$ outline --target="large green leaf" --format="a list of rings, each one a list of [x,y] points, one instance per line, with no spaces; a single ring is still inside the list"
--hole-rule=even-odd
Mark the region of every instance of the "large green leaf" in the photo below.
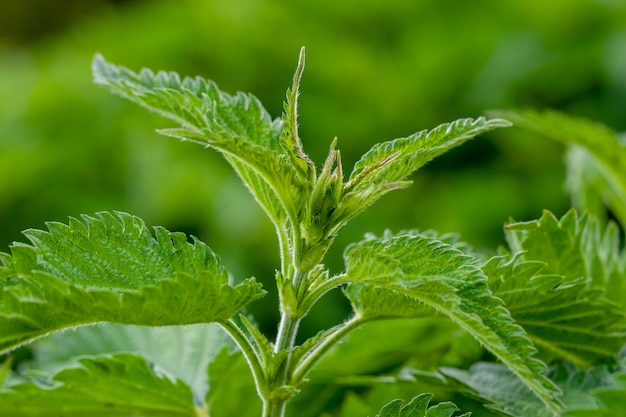
[[[192,392],[182,381],[173,381],[162,375],[149,364],[143,357],[130,354],[116,354],[118,355],[84,358],[79,360],[81,366],[64,369],[54,375],[50,381],[36,382],[24,382],[13,385],[0,392],[0,415],[15,417],[80,417],[102,415],[114,417],[149,416],[171,417],[178,416],[197,417],[203,414],[194,406]]]
[[[248,303],[262,296],[264,292],[256,281],[249,279],[236,286],[229,285],[228,275],[217,257],[206,245],[194,238],[191,244],[182,233],[171,233],[162,228],[154,228],[154,237],[139,218],[123,213],[100,213],[97,218],[83,215],[82,220],[70,219],[69,224],[48,223],[49,231],[31,230],[24,232],[33,245],[15,244],[11,247],[12,256],[5,253],[1,258],[0,277],[0,351],[8,350],[50,332],[89,323],[106,322],[158,326],[216,322],[227,320]]]
[[[447,316],[479,341],[514,372],[553,411],[558,410],[558,391],[550,381],[540,374],[546,368],[542,362],[533,357],[536,351],[522,328],[515,324],[500,299],[493,296],[487,285],[487,278],[476,265],[476,260],[447,244],[427,236],[402,235],[378,239],[369,239],[353,245],[346,250],[347,278],[352,284],[347,293],[358,316],[370,319],[417,316],[427,314],[441,314]]]
[[[272,119],[257,98],[249,94],[239,93],[232,95],[220,91],[214,82],[197,77],[180,79],[179,74],[162,72],[154,73],[146,68],[137,73],[126,68],[106,62],[102,56],[98,55],[93,60],[92,69],[95,83],[104,86],[112,92],[151,110],[177,123],[181,128],[160,130],[160,133],[212,147],[222,152],[242,178],[257,200],[273,220],[278,223],[287,216],[296,217],[297,206],[294,201],[308,185],[301,177],[300,173],[281,144],[281,133],[283,129],[283,122],[280,118]]]
[[[193,400],[196,406],[206,408],[211,416],[221,416],[228,417],[236,414],[240,416],[255,416],[260,414],[261,402],[257,397],[255,386],[247,364],[228,334],[214,324],[155,327],[123,325],[106,323],[94,326],[84,326],[67,331],[56,333],[36,341],[32,346],[34,361],[21,364],[21,374],[26,375],[56,372],[61,369],[72,365],[77,356],[100,356],[108,354],[131,353],[143,356],[163,374],[174,380],[180,380],[187,384],[193,393]],[[251,399],[244,406],[240,400],[241,395]],[[230,395],[235,389],[240,395],[236,396]]]
[[[195,403],[201,404],[209,389],[213,387],[213,383],[208,376],[207,370],[209,366],[219,366],[217,355],[223,349],[236,350],[235,344],[227,334],[215,324],[201,324],[182,326],[167,326],[157,327],[124,325],[108,323],[92,326],[83,326],[63,332],[58,332],[36,341],[32,346],[34,361],[28,365],[29,370],[44,370],[52,372],[65,366],[79,356],[111,354],[123,352],[140,354],[169,376],[183,381],[192,389]]]
[[[626,226],[626,170],[626,142],[623,137],[602,124],[582,118],[576,117],[551,110],[541,111],[529,110],[525,111],[499,111],[494,113],[538,134],[568,144],[581,146],[595,159],[594,170],[599,169],[605,179],[607,203],[622,224]],[[581,189],[573,189],[573,193],[585,192],[586,187]],[[570,185],[578,183],[570,181]]]
[[[205,400],[208,415],[212,417],[257,417],[262,414],[262,403],[258,395],[249,367],[240,352],[231,352],[225,349],[218,354],[210,365],[208,370],[210,385],[210,389]]]

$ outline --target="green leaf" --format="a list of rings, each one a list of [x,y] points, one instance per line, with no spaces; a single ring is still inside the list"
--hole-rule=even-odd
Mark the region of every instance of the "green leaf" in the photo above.
[[[430,407],[429,404],[433,396],[425,393],[417,396],[407,403],[400,399],[396,399],[384,405],[376,415],[376,417],[451,417],[455,412],[459,410],[457,406],[450,402],[442,402]],[[373,407],[357,396],[349,392],[337,417],[364,417]],[[472,413],[466,413],[461,415],[456,415],[459,417],[469,417]]]
[[[521,261],[522,256],[517,256],[507,261],[503,258],[493,258],[482,268],[489,278],[489,285],[495,295],[502,299],[517,323],[521,325],[540,352],[540,357],[548,362],[558,359],[566,359],[581,366],[589,366],[619,352],[626,341],[626,317],[622,308],[604,298],[602,290],[589,288],[583,279],[574,280],[558,275],[543,274],[544,263],[534,261]]]
[[[602,220],[603,225],[607,223],[609,214],[606,209],[607,202],[611,199],[610,185],[595,157],[589,153],[586,149],[576,145],[568,147],[565,154],[566,168],[566,180],[565,185],[571,196],[573,207],[589,211]]]
[[[141,356],[129,354],[120,354],[109,356],[79,359],[80,366],[64,369],[52,377],[51,381],[45,385],[33,382],[25,382],[13,385],[8,390],[0,391],[0,415],[16,417],[73,417],[101,415],[106,410],[106,415],[124,417],[145,415],[166,417],[181,416],[195,417],[200,415],[194,406],[191,389],[180,381],[173,381],[161,375]]]
[[[218,360],[217,355],[222,349],[235,350],[235,345],[231,338],[215,324],[202,324],[182,326],[169,326],[157,327],[122,325],[109,323],[93,326],[86,326],[50,335],[35,342],[32,346],[35,359],[34,363],[28,365],[28,369],[44,370],[52,372],[68,364],[77,356],[110,354],[122,352],[140,354],[157,366],[170,377],[184,381],[193,390],[195,403],[200,404],[213,382],[208,379],[207,368]]]
[[[214,82],[199,77],[182,79],[175,73],[153,72],[145,68],[137,74],[126,68],[106,62],[102,56],[98,55],[93,59],[92,70],[95,83],[104,86],[112,92],[176,122],[181,128],[159,130],[160,133],[212,147],[223,153],[263,208],[275,223],[280,224],[287,217],[296,218],[298,204],[296,200],[307,187],[307,182],[300,178],[298,169],[285,151],[281,142],[283,122],[280,118],[272,119],[257,98],[249,94],[239,93],[232,95],[220,91]]]
[[[495,410],[508,416],[521,417],[531,416],[536,417],[547,417],[551,415],[537,398],[504,366],[500,364],[482,362],[474,365],[468,370],[445,368],[439,370],[459,392],[483,402],[488,409]],[[551,366],[546,374],[563,392],[562,400],[564,404],[563,415],[568,417],[576,415],[583,410],[593,410],[597,412],[602,403],[596,398],[598,389],[602,391],[616,388],[616,381],[620,378],[612,371],[612,366],[602,365],[592,368],[580,369],[566,362],[562,362]],[[582,413],[586,416],[605,415]]]
[[[286,101],[284,105],[284,113],[282,118],[284,122],[284,126],[280,140],[281,146],[291,159],[293,166],[298,169],[302,178],[311,181],[315,181],[315,167],[313,163],[304,152],[298,132],[298,100],[300,83],[305,64],[305,48],[301,47],[297,68],[295,72],[292,85],[287,94]]]
[[[487,285],[487,278],[476,265],[476,260],[464,254],[452,246],[428,237],[409,235],[366,240],[348,247],[346,251],[347,279],[354,283],[348,294],[357,315],[362,315],[364,319],[406,317],[412,314],[423,315],[428,311],[446,316],[469,333],[504,363],[553,411],[558,411],[558,391],[550,381],[540,374],[546,368],[542,362],[533,357],[536,351],[522,328],[515,324],[500,299],[493,296]],[[371,292],[364,299],[360,298],[363,291]],[[373,296],[380,287],[380,300]]]
[[[542,417],[552,417],[551,411],[546,409],[542,402],[513,374],[503,365],[492,363],[477,363],[468,370],[449,368],[443,368],[439,371],[452,381],[459,385],[458,390],[473,398],[483,401],[488,409],[500,412],[510,416],[519,417],[525,416]]]
[[[522,259],[541,262],[545,265],[541,274],[554,274],[563,276],[566,282],[573,282],[582,279],[592,289],[603,291],[606,297],[621,304],[622,308],[626,308],[626,252],[620,245],[619,231],[612,223],[603,229],[595,218],[588,216],[578,217],[573,209],[558,220],[551,212],[545,210],[540,220],[506,225],[506,237],[513,253],[523,252]]]
[[[239,351],[233,353],[224,348],[209,366],[208,370],[211,386],[206,398],[206,407],[210,417],[256,417],[262,414],[262,403],[258,398],[254,383],[248,365]]]
[[[550,110],[540,111],[526,110],[528,111],[499,111],[493,113],[511,120],[516,124],[543,136],[568,144],[578,145],[584,148],[595,161],[596,168],[600,169],[608,187],[604,191],[608,198],[607,203],[622,225],[626,225],[626,170],[626,143],[620,135],[600,123]],[[576,195],[580,190],[572,190]]]
[[[513,253],[525,252],[526,258],[545,263],[544,273],[561,275],[571,281],[588,275],[584,256],[582,252],[581,241],[582,235],[579,231],[575,211],[571,210],[559,221],[551,212],[545,210],[540,220],[508,224],[505,228],[507,241]],[[515,233],[521,231],[524,233]]]
[[[0,368],[0,389],[1,389],[5,381],[5,379],[11,368],[12,363],[12,359],[10,358],[6,358],[2,364]]]
[[[626,374],[621,374],[616,379],[616,386],[608,387],[603,387],[594,391],[594,396],[600,403],[594,407],[588,407],[574,410],[570,412],[566,413],[566,417],[617,417],[623,415],[626,402]]]
[[[364,209],[386,193],[394,189],[405,187],[411,183],[405,180],[409,175],[434,158],[478,135],[497,128],[510,126],[510,122],[500,119],[487,120],[483,117],[476,119],[460,119],[454,122],[442,124],[431,130],[424,130],[407,137],[381,143],[375,145],[356,163],[348,181],[345,185],[344,198],[338,210],[337,216],[352,217]]]
[[[406,406],[403,401],[398,399],[391,402],[382,407],[377,417],[449,417],[459,410],[457,406],[450,402],[443,402],[434,406],[428,407],[429,403],[432,398],[432,394],[420,394],[412,399]],[[469,412],[458,417],[469,416]]]
[[[200,77],[180,79],[179,75],[173,72],[167,73],[162,71],[155,74],[148,69],[143,69],[137,74],[129,69],[109,63],[100,55],[96,55],[92,63],[92,70],[95,83],[106,87],[115,93],[160,114],[164,117],[175,121],[185,128],[198,133],[208,133],[204,143],[228,141],[233,137],[276,151],[280,150],[279,137],[283,122],[279,119],[272,120],[260,102],[250,94],[238,93],[234,96],[220,91],[215,83]]]
[[[182,233],[171,233],[160,227],[154,229],[154,237],[139,218],[123,213],[104,213],[96,217],[83,216],[81,221],[71,218],[68,225],[57,223],[48,223],[49,231],[31,230],[24,232],[33,245],[16,244],[11,247],[12,256],[3,255],[0,284],[3,288],[0,300],[0,351],[6,351],[50,332],[89,323],[106,322],[158,326],[216,322],[227,320],[245,305],[265,294],[256,281],[249,279],[236,286],[229,285],[228,274],[215,255],[206,245],[194,238],[191,244]]]

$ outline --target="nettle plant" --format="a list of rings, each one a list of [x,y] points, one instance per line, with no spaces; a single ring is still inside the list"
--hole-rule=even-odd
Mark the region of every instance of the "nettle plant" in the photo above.
[[[45,366],[21,373],[12,370],[9,358],[0,372],[0,416],[248,416],[256,400],[244,397],[237,358],[244,357],[265,417],[285,416],[288,401],[297,402],[313,370],[324,360],[342,361],[337,345],[356,329],[378,322],[398,323],[397,332],[413,318],[444,318],[487,350],[496,361],[478,362],[468,369],[449,367],[419,370],[407,366],[386,376],[361,379],[373,391],[384,385],[420,383],[439,396],[463,395],[487,406],[486,415],[551,416],[574,410],[577,416],[596,415],[626,393],[619,352],[625,341],[624,316],[626,254],[620,249],[618,228],[572,211],[560,219],[546,211],[539,221],[509,224],[505,233],[510,247],[491,257],[476,254],[452,235],[412,231],[371,236],[345,249],[345,272],[332,276],[322,263],[340,228],[386,193],[409,185],[408,176],[432,159],[484,132],[511,125],[503,118],[464,119],[374,146],[357,162],[346,180],[335,140],[320,171],[303,150],[298,132],[297,111],[298,89],[304,65],[304,49],[280,118],[272,119],[255,96],[224,93],[211,81],[146,70],[136,73],[96,57],[93,62],[94,82],[179,124],[160,133],[218,150],[235,170],[275,226],[281,263],[274,276],[279,296],[280,322],[275,340],[270,342],[243,308],[266,294],[256,279],[234,280],[211,249],[198,239],[157,227],[150,229],[138,217],[115,211],[47,225],[47,230],[24,231],[31,244],[16,243],[0,256],[0,352],[5,353],[48,335],[32,344],[36,361]],[[300,322],[322,297],[340,287],[353,309],[350,319],[296,344]],[[460,410],[447,400],[429,407],[433,395],[414,390],[411,397],[378,404],[379,417],[450,416]],[[290,415],[365,416],[365,400],[351,395],[333,410],[321,404],[316,412],[292,409]],[[535,127],[547,122],[541,114],[510,113],[511,117]],[[619,180],[612,195],[625,190],[624,173],[612,171]],[[368,343],[359,346],[368,361],[382,360],[368,353]],[[620,147],[619,159],[616,166],[626,167],[626,154]],[[616,196],[613,207],[626,207]]]

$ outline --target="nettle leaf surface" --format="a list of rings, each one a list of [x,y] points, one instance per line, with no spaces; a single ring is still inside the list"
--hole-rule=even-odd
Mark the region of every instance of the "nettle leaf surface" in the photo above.
[[[27,369],[30,374],[31,370],[52,372],[71,364],[74,358],[84,355],[99,355],[116,354],[122,352],[140,354],[172,379],[181,379],[193,390],[195,404],[201,404],[209,389],[213,389],[213,381],[207,373],[208,366],[219,367],[221,362],[229,363],[230,359],[217,356],[225,348],[228,354],[234,354],[236,346],[230,337],[216,324],[201,324],[181,326],[163,326],[159,327],[124,325],[107,323],[91,326],[83,326],[63,332],[58,332],[38,340],[31,346],[34,358],[33,362],[22,367]]]
[[[429,404],[432,398],[432,394],[422,394],[415,397],[409,402],[405,404],[403,400],[398,399],[391,402],[382,407],[377,417],[450,417],[460,410],[456,405],[450,402],[443,402],[430,407]],[[471,413],[466,413],[457,417],[469,417]]]
[[[536,351],[523,329],[514,322],[501,300],[493,296],[487,285],[487,278],[476,265],[476,260],[453,247],[430,237],[411,235],[401,235],[387,238],[366,240],[348,247],[345,254],[347,279],[352,282],[346,292],[357,315],[364,320],[410,317],[438,314],[446,316],[474,337],[506,365],[553,411],[558,411],[558,389],[540,373],[546,369],[544,363],[534,357]]]
[[[622,225],[626,225],[626,163],[626,143],[624,136],[597,122],[551,110],[538,111],[533,109],[523,111],[498,111],[493,113],[499,116],[504,117],[518,125],[536,133],[567,144],[579,146],[585,149],[594,162],[591,172],[599,170],[604,180],[601,184],[606,186],[604,196],[609,206]],[[586,192],[586,188],[575,188],[571,190],[574,195]],[[580,178],[576,178],[569,182],[570,185],[585,185],[580,183]],[[580,200],[585,201],[584,196]]]
[[[412,183],[405,179],[412,173],[436,157],[460,145],[476,136],[497,128],[510,126],[510,122],[502,119],[487,119],[481,117],[477,119],[462,119],[449,123],[444,123],[431,130],[424,130],[404,138],[400,138],[374,145],[355,165],[345,186],[344,192],[345,196],[339,209],[352,213],[358,213],[366,208],[383,195],[392,190],[406,187]]]
[[[547,275],[551,274],[562,276],[565,284],[582,280],[590,290],[600,291],[608,299],[620,305],[622,309],[626,308],[626,252],[620,244],[620,231],[613,223],[604,228],[591,216],[578,216],[574,210],[571,210],[558,220],[551,212],[545,211],[540,219],[535,221],[515,223],[506,226],[506,237],[512,253],[520,253],[521,259],[543,263],[541,273]]]
[[[589,366],[619,352],[626,341],[626,321],[624,288],[626,275],[626,254],[620,245],[619,233],[615,225],[609,225],[603,230],[597,221],[589,216],[578,217],[575,211],[571,210],[560,219],[546,210],[538,221],[510,224],[506,226],[506,235],[512,254],[491,259],[481,267],[489,278],[489,285],[495,294],[503,300],[516,322],[523,326],[545,360],[566,359],[580,366]]]
[[[307,178],[302,178],[281,144],[282,119],[272,119],[257,98],[249,94],[239,93],[231,95],[221,91],[214,82],[197,77],[181,79],[177,73],[154,72],[146,68],[137,73],[126,68],[106,62],[102,56],[98,55],[93,59],[92,70],[95,83],[104,86],[112,92],[138,104],[175,122],[182,127],[159,130],[162,134],[212,147],[223,153],[263,208],[276,223],[283,224],[288,217],[295,218],[297,214],[297,205],[295,200],[308,185]]]
[[[129,354],[119,354],[108,356],[78,359],[80,365],[61,370],[48,381],[32,382],[23,382],[15,384],[0,392],[0,415],[16,417],[79,417],[101,415],[116,417],[141,416],[180,417],[195,417],[203,415],[194,406],[192,392],[188,386],[180,381],[174,381],[159,373],[141,356]]]
[[[452,417],[453,415],[457,417],[469,417],[472,413],[458,414],[454,414],[460,410],[453,402],[442,402],[435,405],[429,406],[432,398],[432,394],[421,394],[406,402],[400,399],[396,399],[384,405],[382,408],[374,407],[361,398],[349,392],[346,398],[337,417],[361,417],[372,416],[371,412],[376,412],[375,417]],[[330,416],[330,414],[323,414],[324,417]]]
[[[489,278],[489,285],[495,295],[502,299],[516,322],[523,327],[534,344],[539,350],[541,358],[548,362],[558,359],[566,359],[580,366],[589,366],[619,352],[626,341],[626,318],[622,308],[604,297],[604,290],[590,288],[584,279],[569,280],[559,275],[541,274],[545,264],[535,261],[522,261],[519,256],[506,262],[504,258],[494,258],[482,267]]]
[[[483,402],[487,408],[508,416],[519,417],[551,417],[550,413],[530,390],[503,365],[494,363],[478,362],[468,369],[440,368],[440,373],[445,376],[454,388],[465,395]],[[563,392],[562,400],[564,404],[562,415],[568,417],[581,414],[586,416],[598,415],[603,404],[598,400],[596,392],[598,389],[619,391],[624,389],[617,387],[619,376],[614,374],[610,366],[602,365],[592,368],[580,369],[566,362],[559,362],[550,367],[546,374]],[[598,412],[598,414],[586,414],[591,410]]]
[[[217,257],[206,245],[194,238],[192,244],[183,233],[171,233],[160,227],[154,228],[154,236],[139,218],[127,214],[103,212],[96,217],[83,216],[82,221],[71,218],[68,224],[48,223],[48,231],[30,230],[25,232],[32,245],[16,243],[11,248],[11,255],[5,254],[1,257],[0,278],[0,352],[9,350],[50,332],[86,324],[102,322],[157,326],[218,322],[227,320],[248,303],[261,297],[265,293],[254,279],[249,279],[235,286],[230,286],[227,272]]]
[[[181,79],[176,73],[154,72],[144,68],[138,74],[126,68],[107,63],[101,55],[95,56],[92,67],[95,82],[115,93],[171,120],[182,126],[158,131],[163,134],[209,146],[223,153],[280,231],[280,241],[292,240],[292,245],[300,245],[297,237],[289,236],[284,229],[291,227],[305,239],[303,258],[296,261],[304,271],[318,263],[341,227],[388,191],[409,186],[408,176],[432,159],[478,135],[497,128],[509,126],[509,122],[502,119],[462,119],[408,136],[376,145],[357,162],[348,180],[344,184],[340,153],[335,148],[336,140],[331,143],[328,157],[318,177],[314,164],[304,152],[298,132],[297,103],[300,81],[304,67],[304,49],[302,49],[293,84],[288,91],[282,118],[272,119],[255,96],[242,93],[231,95],[220,91],[214,82],[197,77]]]

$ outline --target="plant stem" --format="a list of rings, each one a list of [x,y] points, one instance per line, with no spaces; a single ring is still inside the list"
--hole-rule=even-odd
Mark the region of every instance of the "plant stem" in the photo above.
[[[278,242],[280,251],[281,271],[282,276],[284,277],[288,275],[287,265],[289,264],[290,255],[289,240],[288,233],[285,226],[282,224],[275,223],[276,227],[276,233],[278,238]]]
[[[278,330],[274,352],[277,353],[294,347],[295,339],[300,320],[293,317],[288,314],[283,312],[281,315],[281,319]]]
[[[293,313],[298,311],[297,306],[290,305],[288,308],[281,308],[281,316],[274,347],[274,357],[284,352],[289,351],[294,347],[300,321],[302,317]],[[291,396],[286,393],[279,392],[267,399],[264,408],[264,417],[283,417],[285,412],[286,403]],[[270,381],[270,389],[279,390],[288,385],[291,380],[290,369],[291,354],[287,354],[280,363],[275,364],[277,368],[274,381]],[[298,270],[294,265],[294,273],[292,278],[292,282],[296,291],[303,282],[305,278],[306,274]]]
[[[246,335],[232,319],[220,323],[221,327],[232,337],[240,349],[251,370],[254,379],[258,394],[264,402],[269,392],[267,381],[263,367],[264,365],[262,360],[257,353],[254,347]]]

